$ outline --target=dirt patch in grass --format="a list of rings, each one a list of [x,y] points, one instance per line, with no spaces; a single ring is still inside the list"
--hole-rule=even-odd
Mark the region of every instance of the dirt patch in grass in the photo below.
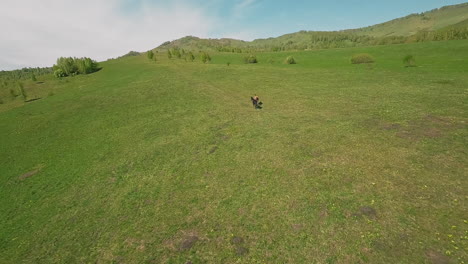
[[[369,206],[366,206],[359,208],[359,213],[363,215],[368,217],[375,218],[377,215],[377,213],[375,209]]]
[[[41,170],[39,169],[35,169],[37,170],[30,171],[20,176],[19,175],[19,180],[24,180],[30,177],[31,177],[36,174]]]
[[[213,154],[215,151],[216,153],[216,151],[218,148],[218,146],[216,146],[212,147],[209,151],[208,154]]]
[[[145,251],[146,247],[145,242],[144,240],[140,240],[135,238],[129,238],[125,240],[127,247],[134,249],[135,249],[142,252]]]
[[[365,216],[369,218],[375,218],[377,217],[377,213],[375,209],[369,206],[362,206],[364,207],[360,207],[357,212],[352,213],[351,216],[356,217],[360,217]]]
[[[320,221],[322,221],[322,222],[326,220],[329,215],[328,211],[326,208],[324,209],[320,212],[319,217]]]
[[[179,249],[179,251],[183,251],[190,250],[195,244],[199,239],[198,236],[189,236],[185,238],[184,238],[180,244]]]
[[[249,253],[249,249],[248,248],[244,246],[245,242],[244,238],[237,236],[233,236],[230,241],[233,246],[234,244],[234,250],[236,255],[239,256],[243,256]]]
[[[235,245],[243,244],[244,243],[244,239],[241,237],[235,236],[231,239],[231,243]]]
[[[434,139],[443,137],[446,134],[455,129],[464,127],[464,120],[455,120],[448,117],[435,116],[431,114],[428,114],[420,119],[414,120],[408,122],[407,126],[399,128],[396,134],[397,137],[408,139],[412,141],[418,141],[423,139],[428,138]]]
[[[304,226],[303,224],[294,224],[291,226],[294,231],[298,232],[302,230],[303,230]]]
[[[384,130],[399,130],[401,127],[401,125],[396,123],[385,123],[381,125],[381,128]]]
[[[243,256],[248,254],[249,253],[249,249],[245,247],[241,246],[240,246],[236,247],[236,248],[235,252],[237,256]]]
[[[185,231],[180,231],[172,238],[165,241],[163,242],[164,246],[172,251],[179,251],[179,252],[183,251],[187,251],[191,249],[197,242],[201,240],[201,239],[197,232],[193,231],[189,231],[183,230]]]
[[[431,249],[431,250],[426,251],[426,256],[430,263],[435,264],[450,264],[450,259],[446,256],[436,251]]]

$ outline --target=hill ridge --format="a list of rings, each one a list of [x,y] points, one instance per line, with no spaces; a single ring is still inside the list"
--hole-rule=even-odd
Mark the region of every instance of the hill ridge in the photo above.
[[[436,31],[456,25],[460,28],[466,28],[468,32],[468,23],[464,22],[468,17],[468,3],[444,6],[420,13],[415,13],[402,17],[393,19],[389,21],[365,27],[353,29],[347,29],[335,31],[315,31],[303,30],[296,32],[284,34],[277,37],[261,38],[248,41],[230,38],[201,38],[194,36],[186,36],[172,41],[168,41],[155,48],[161,50],[175,48],[180,48],[192,50],[201,50],[210,49],[223,52],[275,51],[290,50],[301,50],[369,45],[390,44],[420,41],[420,38],[412,37],[417,35],[421,32]],[[466,33],[463,33],[461,39],[467,38]],[[441,40],[439,39],[426,39],[429,40]]]

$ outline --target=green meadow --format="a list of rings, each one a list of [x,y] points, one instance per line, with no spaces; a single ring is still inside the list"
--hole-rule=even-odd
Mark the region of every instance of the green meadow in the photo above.
[[[30,97],[40,99],[26,103],[19,99],[4,99],[0,109],[0,263],[375,263],[468,263],[467,154],[468,40],[371,47],[294,52],[257,53],[258,64],[243,64],[245,54],[211,53],[212,63],[203,64],[198,57],[194,62],[168,58],[165,52],[156,53],[157,62],[147,60],[146,55],[122,58],[100,63],[102,70],[92,74],[56,79],[50,76],[39,76],[37,82],[25,82],[25,89]],[[351,56],[367,52],[375,58],[375,64],[350,64]],[[254,109],[250,99],[256,93],[264,104],[262,109]],[[403,57],[413,54],[416,67],[404,67]],[[283,60],[292,55],[298,64],[286,65]]]

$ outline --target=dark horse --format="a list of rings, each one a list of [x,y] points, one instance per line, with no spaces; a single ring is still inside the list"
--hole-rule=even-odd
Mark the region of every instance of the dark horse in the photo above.
[[[251,96],[251,100],[255,109],[261,109],[262,102],[259,102],[259,100],[256,100],[252,97]]]

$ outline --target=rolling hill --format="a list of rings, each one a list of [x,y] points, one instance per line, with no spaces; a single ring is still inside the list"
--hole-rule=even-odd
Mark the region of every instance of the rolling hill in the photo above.
[[[453,29],[452,25],[458,25],[457,29],[461,32],[459,39],[463,39],[468,38],[468,28],[466,21],[468,18],[468,3],[443,7],[419,14],[412,14],[405,17],[396,19],[380,24],[363,28],[329,32],[313,31],[302,31],[284,35],[274,38],[262,39],[258,39],[251,41],[245,41],[225,38],[221,39],[203,39],[192,36],[188,36],[177,40],[165,42],[155,50],[165,50],[173,48],[179,48],[189,50],[212,50],[230,52],[271,51],[316,49],[329,48],[363,46],[385,44],[398,44],[402,43],[422,41],[421,38],[411,38],[419,33],[436,32],[440,32],[446,29]],[[440,39],[428,38],[424,41]],[[441,39],[447,40],[449,36]]]

